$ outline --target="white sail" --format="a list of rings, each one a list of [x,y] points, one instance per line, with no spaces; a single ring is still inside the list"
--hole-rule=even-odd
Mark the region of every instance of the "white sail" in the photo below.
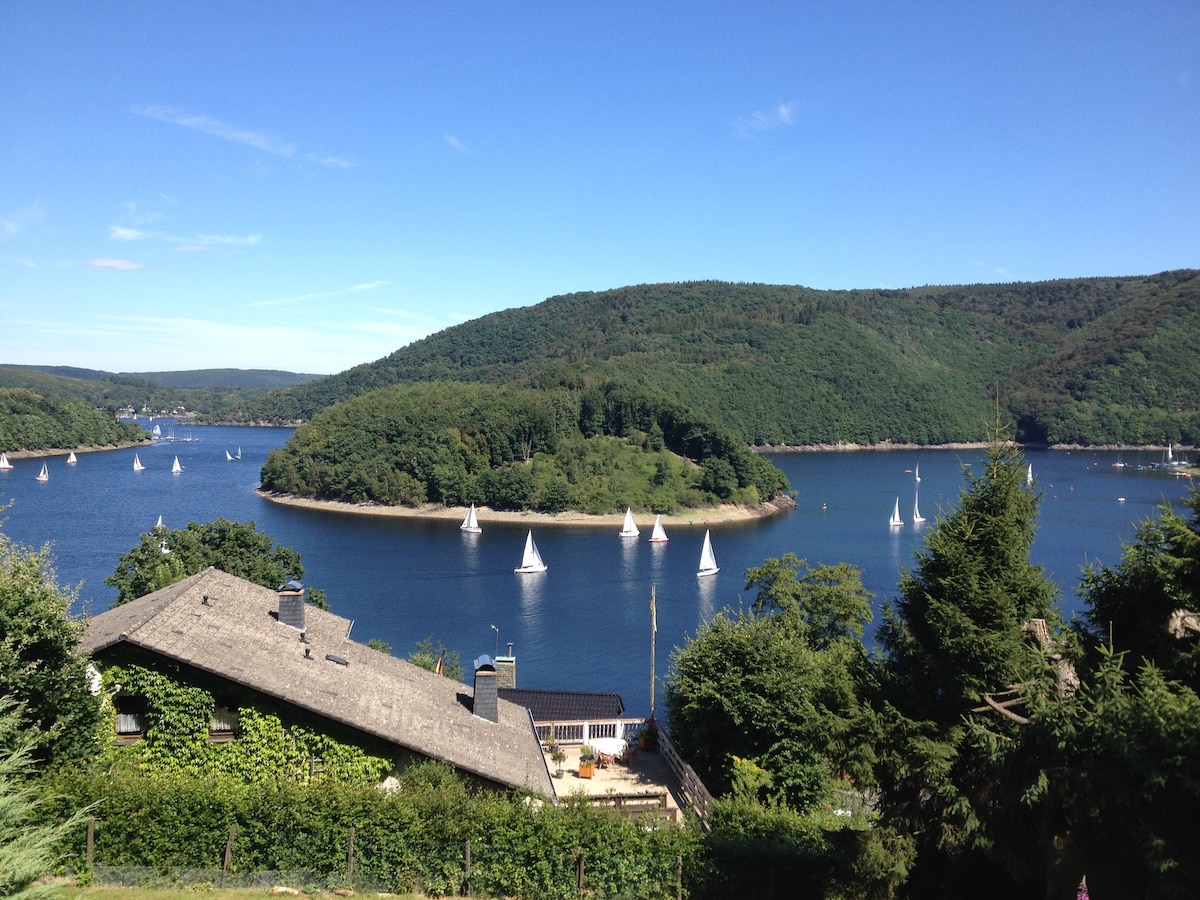
[[[173,474],[178,474],[182,472],[183,468],[180,463],[177,456],[175,456],[171,470]]]
[[[480,533],[481,529],[478,523],[476,509],[473,503],[460,526],[461,531],[469,533]]]
[[[713,575],[720,571],[718,566],[717,566],[710,539],[710,533],[706,531],[702,549],[699,569],[697,573],[698,577],[703,577]]]
[[[161,513],[157,519],[156,526],[155,524],[155,529],[160,529],[164,528],[164,525]]]
[[[514,572],[524,574],[545,572],[547,567],[542,560],[532,537],[532,532],[530,531],[527,536],[521,567],[514,568]]]
[[[661,523],[661,515],[656,515],[656,517],[651,537],[649,538],[649,542],[654,543],[664,543],[669,540]]]
[[[44,462],[40,472],[36,477],[36,480],[40,481],[45,482],[49,480],[49,475],[47,466]]]
[[[919,472],[919,462],[915,467],[914,471],[915,475],[915,482],[918,484],[922,481]]]
[[[901,517],[899,503],[899,497],[897,497],[893,511],[888,524],[892,527],[896,527],[903,526],[904,523]]]
[[[622,537],[636,537],[640,535],[640,531],[636,525],[634,519],[631,509],[627,508],[622,529],[618,534]]]
[[[240,460],[242,457],[242,451],[240,445],[237,450],[237,452],[234,457],[236,460]]]
[[[13,468],[13,466],[7,458],[6,454],[0,451],[0,470],[8,470]]]
[[[74,452],[72,451],[68,455],[67,463],[72,465],[77,464],[77,458]]]
[[[233,455],[227,450],[226,449],[225,453],[227,461],[233,461],[234,459]]]
[[[1027,483],[1032,484],[1033,480],[1033,473],[1032,466],[1031,462],[1028,466],[1026,478]]]
[[[152,432],[152,436],[157,439],[161,437],[161,428],[157,423],[153,428]]]
[[[143,471],[146,467],[141,463],[139,457],[135,452],[135,457],[133,463],[133,471]]]

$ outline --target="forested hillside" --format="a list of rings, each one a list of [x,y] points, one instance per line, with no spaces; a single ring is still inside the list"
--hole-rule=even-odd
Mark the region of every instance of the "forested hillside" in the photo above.
[[[1081,443],[1200,442],[1200,360],[1190,349],[1200,345],[1200,272],[1185,270],[1152,276],[887,290],[819,291],[799,287],[704,282],[639,286],[554,297],[536,306],[494,313],[418,341],[380,360],[301,386],[248,398],[228,416],[250,420],[306,420],[333,403],[392,383],[442,381],[543,384],[616,378],[656,396],[668,396],[756,444],[872,443],[886,441],[930,444],[985,439],[995,418],[995,396],[1018,424],[1023,440]]]
[[[247,397],[267,390],[302,384],[318,377],[274,370],[213,369],[189,371],[121,374],[64,366],[18,366],[0,363],[0,388],[24,389],[41,394],[82,400],[93,406],[114,409],[129,407],[139,411],[146,409],[156,413],[182,411],[199,414],[209,420],[221,418],[225,410],[233,404],[243,405]]]
[[[83,402],[69,398],[41,396],[29,391],[0,388],[0,449],[7,452],[110,445],[123,442],[147,440],[149,436],[139,426],[118,422],[114,417]]]

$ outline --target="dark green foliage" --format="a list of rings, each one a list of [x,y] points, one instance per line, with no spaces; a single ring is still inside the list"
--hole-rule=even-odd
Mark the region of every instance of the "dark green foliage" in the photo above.
[[[752,453],[738,439],[666,401],[611,381],[579,392],[557,383],[534,388],[473,384],[399,385],[336,404],[297,430],[286,447],[270,452],[261,474],[264,489],[319,498],[398,505],[485,505],[495,509],[555,512],[570,508],[599,513],[632,507],[661,513],[721,501],[756,503],[788,488],[786,477],[768,461]],[[584,404],[603,402],[603,413],[586,428],[598,427],[601,433],[586,437],[579,424],[590,419]],[[698,471],[681,455],[702,464]]]
[[[27,390],[0,388],[0,450],[11,452],[15,450],[39,450],[107,446],[126,442],[147,440],[149,436],[138,426],[118,422],[112,414],[98,409],[82,401],[63,397],[40,396]]]
[[[15,714],[21,740],[29,739],[34,759],[40,766],[92,756],[97,751],[96,730],[99,714],[99,700],[91,694],[86,660],[74,652],[84,623],[69,616],[76,592],[57,586],[48,549],[35,551],[13,544],[0,533],[0,697],[9,697],[18,704]],[[11,729],[4,736],[13,737]]]
[[[104,778],[64,772],[44,784],[56,793],[97,802],[96,858],[101,864],[219,868],[229,827],[237,827],[233,856],[234,872],[270,871],[312,873],[314,882],[344,885],[349,827],[355,827],[355,882],[394,892],[419,891],[430,896],[452,896],[462,891],[464,841],[472,841],[472,895],[575,898],[575,851],[581,847],[586,855],[586,882],[596,897],[674,898],[675,859],[682,854],[686,871],[695,869],[696,831],[676,828],[644,830],[637,823],[572,801],[553,807],[529,802],[517,795],[470,791],[445,764],[429,763],[406,771],[396,792],[329,784],[304,787],[283,780],[251,786],[219,778],[146,778],[125,773]],[[83,828],[72,833],[68,850],[76,862],[83,857]],[[49,822],[60,808],[51,803],[44,814]]]
[[[106,584],[119,590],[113,605],[119,605],[172,584],[211,566],[273,590],[292,580],[301,581],[305,570],[298,553],[287,547],[276,544],[270,536],[257,530],[255,522],[235,522],[219,518],[209,523],[191,523],[183,530],[156,527],[141,535],[139,544],[120,558],[113,576],[105,579]],[[306,589],[306,600],[319,608],[328,609],[324,592],[319,589]]]
[[[984,707],[984,694],[1031,697],[1047,690],[1048,663],[1039,645],[1021,626],[1033,619],[1045,619],[1051,638],[1062,638],[1062,629],[1053,609],[1056,589],[1028,558],[1034,534],[1038,494],[1026,482],[1024,461],[1015,446],[993,440],[981,475],[969,472],[958,509],[940,518],[914,568],[902,575],[897,606],[886,608],[880,638],[887,655],[883,696],[886,742],[880,746],[883,824],[878,840],[889,834],[912,841],[917,855],[908,886],[913,896],[959,895],[981,880],[980,896],[1004,896],[1005,879],[1024,882],[1023,855],[1010,852],[1033,834],[1041,836],[1038,817],[1015,816],[1021,826],[1009,837],[996,824],[1021,801],[1007,792],[1013,783],[995,763],[992,744],[1020,741],[1018,723]],[[968,740],[975,717],[983,715],[991,744]]]
[[[915,570],[907,570],[901,575],[899,596],[894,608],[887,607],[880,638],[892,661],[892,680],[901,692],[899,702],[907,714],[948,726],[958,722],[966,710],[979,704],[983,693],[999,691],[1039,670],[1042,655],[1020,627],[1032,618],[1055,620],[1056,589],[1041,568],[1029,562],[1036,523],[1038,492],[1026,483],[1024,461],[1015,445],[993,442],[980,475],[967,469],[958,509],[941,518],[917,557]]]
[[[1087,443],[1200,442],[1200,363],[1192,349],[1200,343],[1200,279],[1193,270],[1144,277],[1080,279],[1034,283],[911,288],[907,290],[816,291],[800,287],[706,282],[647,285],[554,297],[538,305],[500,312],[457,326],[333,377],[249,399],[237,415],[249,420],[287,421],[310,417],[339,400],[401,382],[561,383],[579,389],[587,379],[619,379],[659,393],[734,431],[746,444],[872,443],[885,440],[926,444],[987,439],[995,384],[1025,440]],[[609,410],[595,393],[585,393],[579,427],[587,437],[597,433]]]
[[[1088,601],[1087,619],[1093,641],[1123,650],[1130,666],[1135,668],[1149,660],[1169,678],[1178,679],[1195,690],[1200,690],[1200,635],[1185,630],[1179,637],[1167,630],[1173,612],[1180,609],[1200,614],[1200,489],[1193,489],[1184,502],[1191,515],[1189,520],[1166,505],[1157,519],[1140,522],[1133,542],[1125,546],[1122,561],[1114,567],[1096,566],[1087,569],[1080,591]]]

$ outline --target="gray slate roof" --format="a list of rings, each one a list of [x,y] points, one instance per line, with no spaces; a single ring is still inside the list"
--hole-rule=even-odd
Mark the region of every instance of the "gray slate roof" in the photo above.
[[[500,700],[498,723],[471,714],[473,688],[350,640],[351,620],[306,605],[306,643],[301,643],[299,631],[277,621],[278,593],[211,567],[180,582],[102,613],[90,619],[80,649],[101,658],[122,642],[212,674],[429,757],[443,760],[462,770],[511,787],[554,796],[554,789],[528,710],[514,703]],[[346,663],[326,659],[329,654]]]

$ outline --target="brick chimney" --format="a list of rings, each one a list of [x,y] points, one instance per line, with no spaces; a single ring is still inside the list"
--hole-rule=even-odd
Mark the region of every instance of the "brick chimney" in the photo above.
[[[304,589],[302,584],[293,579],[278,589],[279,604],[278,611],[278,621],[303,633],[306,629]]]
[[[474,661],[475,676],[474,683],[474,702],[473,711],[475,715],[493,722],[498,722],[498,699],[497,670],[491,658],[485,654]]]

